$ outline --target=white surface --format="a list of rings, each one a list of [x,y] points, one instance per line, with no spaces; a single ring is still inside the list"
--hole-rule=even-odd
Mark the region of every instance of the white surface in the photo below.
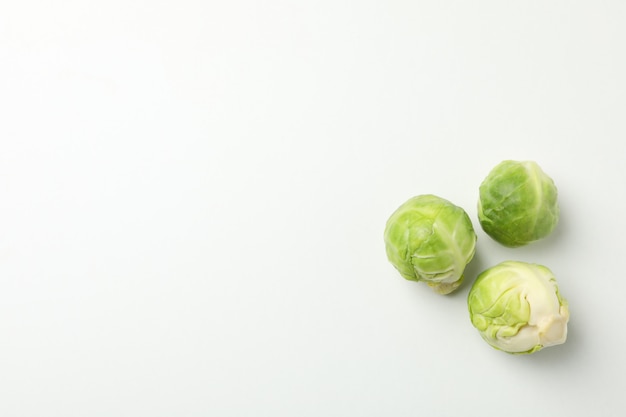
[[[626,370],[624,239],[626,232],[626,3],[620,1],[440,2],[390,1],[146,1],[97,2],[1,2],[0,21],[0,416],[390,416],[527,415],[613,416],[626,414],[622,380]],[[477,185],[497,162],[506,159],[535,159],[559,186],[562,220],[556,232],[545,241],[519,249],[500,248],[479,229],[478,254],[468,269],[468,283],[452,296],[439,296],[423,285],[403,280],[386,260],[382,236],[385,220],[398,205],[415,194],[435,193],[465,207],[476,226]],[[507,258],[543,263],[554,271],[572,310],[568,342],[530,356],[510,356],[490,348],[470,325],[465,303],[469,285],[479,271]]]

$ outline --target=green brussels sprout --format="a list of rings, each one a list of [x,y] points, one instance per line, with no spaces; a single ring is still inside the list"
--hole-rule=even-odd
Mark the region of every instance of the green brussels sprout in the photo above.
[[[548,236],[557,225],[559,217],[559,209],[557,199],[557,189],[552,179],[533,161],[503,161],[492,170],[481,184],[479,190],[478,215],[479,221],[484,231],[496,241],[508,247],[519,247]]]
[[[463,209],[442,198],[432,195],[420,195],[410,199],[400,206],[388,219],[384,233],[387,258],[406,280],[424,281],[435,291],[441,294],[447,294],[457,289],[462,282],[464,269],[473,257],[477,238],[470,219]]]
[[[513,354],[533,353],[545,347],[561,344],[566,341],[569,313],[567,301],[560,295],[554,275],[547,267],[518,261],[506,261],[486,270],[479,275],[469,292],[468,305],[471,321],[474,327],[478,329],[483,339],[494,348]]]

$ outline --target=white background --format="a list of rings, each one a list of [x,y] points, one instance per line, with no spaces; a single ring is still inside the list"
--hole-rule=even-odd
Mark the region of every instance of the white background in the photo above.
[[[0,5],[0,416],[528,416],[614,416],[626,414],[623,377],[626,372],[626,275],[624,271],[626,224],[626,3],[621,1],[257,1],[6,1]],[[478,272],[507,258],[543,263],[554,271],[571,310],[568,342],[528,356],[512,356],[490,348],[470,324],[466,304],[468,289]],[[382,234],[388,215],[410,196],[434,192],[467,209],[479,237],[477,256],[467,269],[467,283],[451,296],[439,296],[422,284],[403,280],[386,260]],[[554,179],[560,191],[561,223],[550,238],[523,248],[509,250],[493,242],[480,230],[476,217],[477,187],[491,168],[503,159],[533,159]]]

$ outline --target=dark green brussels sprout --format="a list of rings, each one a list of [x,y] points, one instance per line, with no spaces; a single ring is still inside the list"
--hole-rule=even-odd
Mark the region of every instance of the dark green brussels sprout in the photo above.
[[[557,189],[552,179],[533,161],[503,161],[492,170],[479,187],[478,216],[481,226],[486,233],[499,243],[509,247],[518,247],[543,238],[549,235],[557,225],[559,218],[559,208],[557,200]]]

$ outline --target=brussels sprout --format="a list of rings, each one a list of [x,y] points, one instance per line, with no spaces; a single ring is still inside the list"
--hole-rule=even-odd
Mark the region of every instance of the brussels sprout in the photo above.
[[[387,256],[389,260],[405,279],[425,282],[440,294],[447,294],[457,289],[463,280],[463,271],[473,257],[477,238],[470,219],[463,209],[442,198],[432,195],[422,195],[411,198],[397,209],[387,221],[384,236]]]
[[[566,341],[569,312],[566,300],[560,295],[554,275],[547,267],[539,265],[515,261],[506,261],[482,272],[475,281],[468,295],[468,306],[472,325],[477,328],[485,341],[495,348],[512,354],[533,353],[545,347],[561,344]]]
[[[540,167],[533,161],[503,161],[490,172],[479,188],[478,217],[483,230],[495,240],[506,246],[513,247],[522,246],[547,236],[552,232],[558,222],[559,216],[559,209],[557,201],[557,189],[552,179],[542,171]]]

